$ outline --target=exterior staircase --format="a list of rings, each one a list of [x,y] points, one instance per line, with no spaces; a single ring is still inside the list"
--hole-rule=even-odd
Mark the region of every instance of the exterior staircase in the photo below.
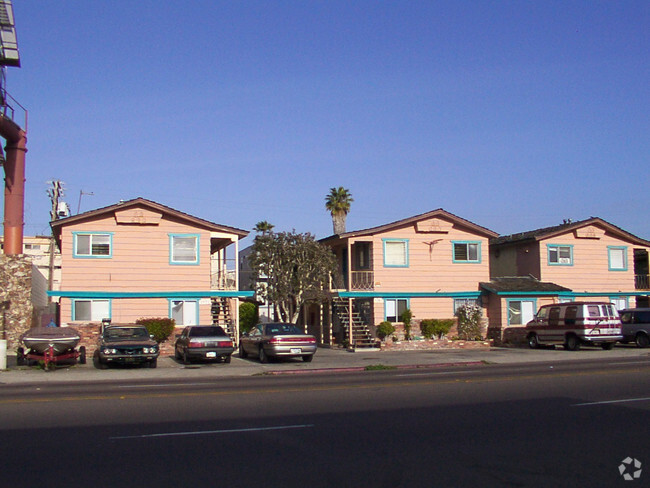
[[[348,299],[337,297],[333,299],[333,305],[334,311],[339,322],[344,331],[344,337],[353,348],[376,348],[378,343],[377,339],[373,337],[367,325],[363,320],[360,313],[355,310],[353,302],[352,319],[352,338],[349,337],[350,331],[350,312],[348,304]]]
[[[230,310],[230,300],[225,297],[214,297],[211,302],[212,325],[217,325],[222,327],[230,337],[234,339],[234,326],[232,316]]]

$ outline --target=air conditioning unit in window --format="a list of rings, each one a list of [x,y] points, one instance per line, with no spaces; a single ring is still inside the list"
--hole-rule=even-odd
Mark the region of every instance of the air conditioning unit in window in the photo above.
[[[559,263],[562,264],[570,264],[570,258],[559,258]]]

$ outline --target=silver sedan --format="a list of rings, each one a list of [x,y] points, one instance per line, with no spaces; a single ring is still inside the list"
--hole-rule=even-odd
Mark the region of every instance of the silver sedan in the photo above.
[[[267,363],[270,358],[289,357],[301,357],[304,362],[311,362],[317,348],[316,337],[306,334],[293,324],[289,323],[269,323],[256,325],[249,333],[244,333],[240,339],[239,354],[242,359],[250,355],[258,357],[261,363]]]

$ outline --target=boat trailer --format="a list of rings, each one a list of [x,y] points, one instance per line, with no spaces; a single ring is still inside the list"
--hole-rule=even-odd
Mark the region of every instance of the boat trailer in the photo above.
[[[57,363],[74,360],[80,364],[86,364],[86,349],[84,345],[76,349],[70,349],[57,355],[54,350],[54,346],[50,345],[42,354],[30,349],[26,353],[23,347],[18,348],[17,353],[17,366],[27,365],[31,365],[42,361],[46,371],[55,369]]]

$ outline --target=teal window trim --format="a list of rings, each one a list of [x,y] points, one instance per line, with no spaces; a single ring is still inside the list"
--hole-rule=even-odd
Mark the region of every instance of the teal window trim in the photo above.
[[[384,301],[384,320],[388,320],[387,315],[387,306],[389,301],[394,301],[395,303],[395,312],[397,316],[398,313],[398,301],[402,301],[402,300],[406,301],[406,309],[410,309],[410,298],[402,297],[400,298],[385,298]],[[396,321],[393,323],[397,322],[400,322],[400,317],[396,316]]]
[[[574,254],[573,250],[574,246],[565,244],[547,244],[547,264],[550,266],[573,266],[574,262]],[[570,255],[568,263],[560,262],[560,248],[569,248]],[[553,249],[557,254],[557,258],[558,262],[551,262],[551,253]]]
[[[95,231],[85,232],[87,231],[72,231],[73,241],[73,258],[78,259],[111,259],[113,256],[113,232]],[[100,235],[109,237],[109,253],[106,255],[96,255],[92,254],[92,236],[98,236]],[[77,248],[78,236],[90,236],[90,254],[79,254]]]
[[[200,297],[169,297],[168,300],[168,317],[173,319],[172,314],[173,302],[181,302],[185,303],[190,302],[196,303],[196,311],[195,324],[200,324]],[[186,325],[184,324],[175,324],[178,325]]]
[[[628,257],[627,246],[607,246],[608,254],[608,270],[616,272],[619,271],[628,271]],[[623,250],[623,267],[617,268],[612,266],[612,256],[610,252],[614,250]]]
[[[195,266],[200,264],[200,234],[169,234],[169,264],[174,266],[179,265],[186,265]],[[190,237],[196,239],[195,252],[195,260],[191,261],[180,261],[174,260],[174,238],[187,238]]]
[[[451,241],[452,247],[452,262],[456,264],[480,264],[482,261],[482,250],[481,241]],[[456,245],[463,245],[467,246],[467,259],[457,259],[455,249]],[[477,249],[477,255],[476,259],[469,259],[470,252],[469,254],[470,245],[476,245]]]
[[[387,238],[382,240],[383,248],[383,266],[387,268],[409,268],[409,239]],[[390,264],[386,262],[386,243],[397,243],[404,243],[405,260],[405,264]]]
[[[533,302],[533,310],[534,314],[537,313],[538,308],[537,305],[537,298],[513,298],[511,299],[506,299],[506,305],[507,325],[509,326],[511,325],[510,320],[510,313],[509,311],[511,302]],[[525,326],[527,324],[514,324],[519,325]]]
[[[109,298],[72,298],[71,301],[71,321],[76,321],[77,319],[75,315],[76,309],[76,302],[80,301],[83,302],[91,302],[91,308],[92,306],[92,302],[101,301],[107,301],[109,310],[108,317],[102,317],[105,318],[112,318],[112,300]],[[81,319],[84,320],[86,319]]]

